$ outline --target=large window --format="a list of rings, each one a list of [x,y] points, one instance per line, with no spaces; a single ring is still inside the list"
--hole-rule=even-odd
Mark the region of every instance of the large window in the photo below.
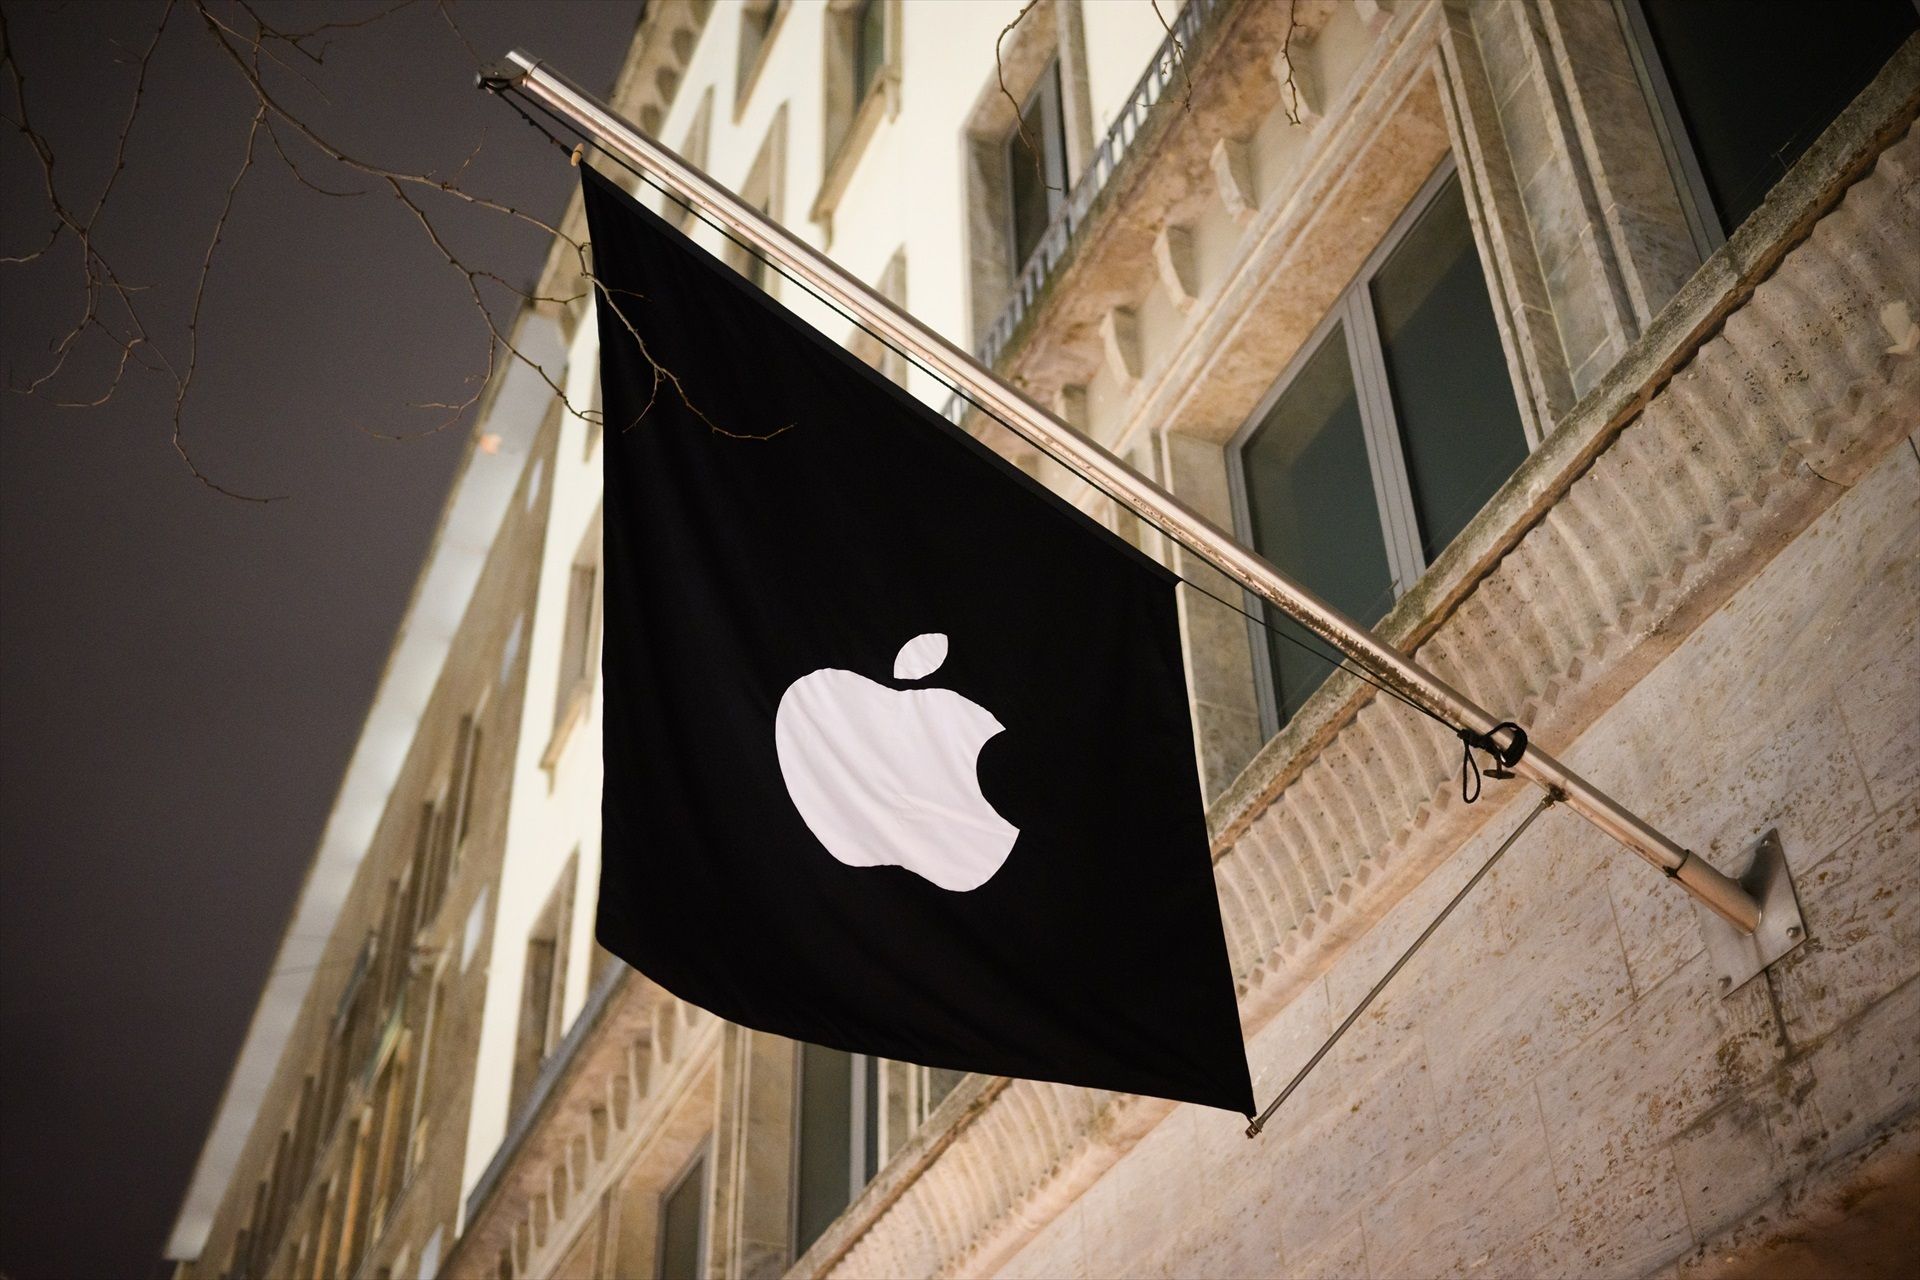
[[[1006,138],[1004,150],[1007,165],[1013,273],[1018,276],[1065,197],[1067,176],[1066,143],[1062,109],[1060,68],[1057,59],[1046,69],[1021,109],[1018,122]]]
[[[794,1256],[803,1254],[852,1201],[878,1169],[881,1095],[879,1059],[809,1044],[799,1046],[794,1171]]]
[[[1679,176],[1694,234],[1703,253],[1710,252],[1758,207],[1774,184],[1920,25],[1914,0],[1854,0],[1810,6],[1802,0],[1620,0],[1659,119],[1670,162]]]
[[[1379,619],[1465,526],[1529,450],[1459,182],[1449,162],[1431,179],[1240,433],[1232,455],[1237,511],[1244,532],[1263,555],[1349,616],[1367,625]],[[1291,716],[1324,679],[1330,665],[1281,636],[1263,630],[1256,647],[1270,733]],[[1272,627],[1325,651],[1298,627],[1269,610]]]

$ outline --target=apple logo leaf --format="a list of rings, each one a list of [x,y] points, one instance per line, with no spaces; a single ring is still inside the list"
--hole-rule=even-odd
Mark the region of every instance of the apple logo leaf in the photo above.
[[[925,633],[910,639],[898,652],[893,667],[893,677],[898,680],[919,680],[931,674],[941,666],[947,656],[949,647],[948,636],[940,633]]]

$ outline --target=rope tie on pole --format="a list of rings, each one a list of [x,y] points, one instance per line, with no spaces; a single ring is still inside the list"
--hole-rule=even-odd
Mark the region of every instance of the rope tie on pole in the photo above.
[[[1485,752],[1492,758],[1493,766],[1485,770],[1484,777],[1502,780],[1513,778],[1512,768],[1524,756],[1529,740],[1524,729],[1514,722],[1504,721],[1485,734],[1478,734],[1463,726],[1456,731],[1463,745],[1462,800],[1469,805],[1478,801],[1482,788],[1482,771],[1473,753],[1476,748]],[[1494,737],[1503,730],[1511,733],[1510,743],[1503,748]]]

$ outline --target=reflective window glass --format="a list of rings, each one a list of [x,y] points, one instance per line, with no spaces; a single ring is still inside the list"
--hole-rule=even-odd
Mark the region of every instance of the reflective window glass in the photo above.
[[[1371,296],[1425,561],[1432,562],[1528,454],[1526,440],[1458,177],[1449,178],[1372,278]]]
[[[1377,620],[1393,602],[1392,585],[1356,390],[1343,329],[1336,325],[1297,373],[1247,442],[1242,457],[1247,505],[1255,547],[1283,571],[1363,623]],[[1278,636],[1268,636],[1281,721],[1290,718],[1331,669],[1325,661]],[[1299,637],[1306,634],[1275,613],[1271,621]]]

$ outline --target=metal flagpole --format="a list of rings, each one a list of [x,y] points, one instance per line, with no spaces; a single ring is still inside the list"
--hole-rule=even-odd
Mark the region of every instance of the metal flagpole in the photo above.
[[[481,75],[481,86],[497,92],[515,90],[564,119],[611,154],[649,173],[675,196],[699,208],[788,273],[838,302],[884,340],[909,353],[1021,436],[1130,509],[1133,513],[1308,629],[1417,706],[1476,735],[1503,756],[1523,747],[1512,769],[1562,797],[1566,806],[1654,865],[1742,935],[1753,935],[1762,918],[1761,904],[1746,888],[1677,844],[1499,719],[1237,542],[1233,536],[1001,380],[966,352],[933,331],[532,55],[517,50]]]

